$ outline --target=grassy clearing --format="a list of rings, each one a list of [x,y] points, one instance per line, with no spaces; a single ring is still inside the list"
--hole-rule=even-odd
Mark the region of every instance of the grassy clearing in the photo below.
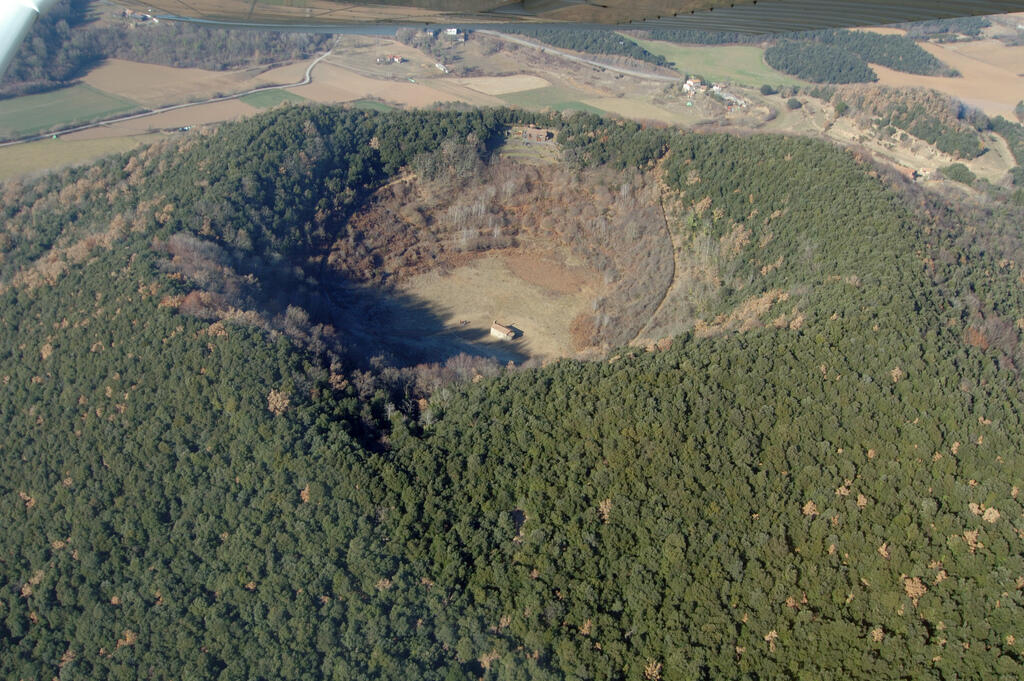
[[[658,54],[675,63],[675,68],[684,74],[698,74],[713,81],[724,81],[754,87],[764,84],[775,85],[808,85],[806,81],[784,74],[773,69],[763,62],[764,49],[754,46],[686,46],[666,42],[637,40],[638,44],[654,54]]]
[[[573,351],[570,323],[577,315],[590,309],[595,292],[588,288],[568,293],[560,292],[554,288],[526,280],[512,270],[507,259],[493,256],[485,256],[460,267],[447,274],[435,271],[415,276],[404,283],[403,290],[424,301],[433,312],[443,320],[447,332],[423,341],[459,346],[458,341],[472,338],[478,353],[482,351],[502,361],[516,358],[503,352],[520,354],[521,358],[552,359],[571,355]],[[495,340],[488,335],[493,320],[513,325],[524,333],[521,337],[510,343]],[[558,263],[542,260],[543,266],[552,273],[552,279],[557,279],[566,269]],[[523,254],[529,261],[537,262],[536,254]]]
[[[511,105],[529,109],[541,109],[548,108],[559,111],[572,110],[584,111],[599,114],[605,113],[604,111],[574,98],[579,93],[552,86],[502,95],[499,98]]]
[[[83,140],[48,139],[30,143],[0,148],[0,181],[32,175],[65,167],[88,163],[107,155],[126,151],[162,137],[158,134],[129,137],[117,137]]]
[[[350,107],[359,109],[376,111],[385,113],[398,110],[398,108],[376,100],[370,99],[361,99],[349,103]]]
[[[5,100],[0,108],[0,138],[13,138],[88,122],[140,108],[138,104],[126,98],[109,94],[87,85],[78,85],[47,93],[26,96]]]
[[[306,98],[283,89],[275,89],[253,93],[240,97],[240,100],[251,106],[262,109],[276,106],[282,103],[292,103],[307,102]]]
[[[554,143],[529,143],[515,135],[510,135],[498,151],[499,156],[513,159],[521,163],[533,165],[551,165],[558,162],[560,155],[559,147]]]

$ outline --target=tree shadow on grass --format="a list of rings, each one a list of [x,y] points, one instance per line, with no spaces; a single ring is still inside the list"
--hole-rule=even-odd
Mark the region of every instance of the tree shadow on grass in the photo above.
[[[516,343],[490,340],[489,329],[447,326],[440,311],[427,301],[407,293],[336,280],[325,290],[321,302],[328,305],[316,315],[334,326],[344,345],[347,355],[363,363],[382,356],[393,366],[400,368],[426,363],[441,363],[460,354],[493,359],[501,363],[522,363],[529,358]]]

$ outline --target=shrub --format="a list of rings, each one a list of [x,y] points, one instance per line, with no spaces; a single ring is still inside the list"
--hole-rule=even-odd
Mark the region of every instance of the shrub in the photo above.
[[[970,186],[974,183],[977,177],[967,166],[962,163],[955,163],[947,167],[941,169],[940,172],[946,177],[950,179]]]

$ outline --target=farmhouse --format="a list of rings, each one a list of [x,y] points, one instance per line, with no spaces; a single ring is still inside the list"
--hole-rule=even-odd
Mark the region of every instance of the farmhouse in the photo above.
[[[683,88],[685,93],[692,94],[699,92],[706,92],[707,87],[701,79],[690,78],[685,81]]]
[[[490,331],[490,336],[503,340],[510,341],[515,338],[515,331],[511,328],[498,323],[496,320],[492,324]]]

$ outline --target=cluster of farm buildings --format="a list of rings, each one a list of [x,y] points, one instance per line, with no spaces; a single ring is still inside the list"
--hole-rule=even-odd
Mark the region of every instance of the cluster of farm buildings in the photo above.
[[[725,85],[719,83],[708,85],[702,78],[690,77],[683,83],[683,91],[689,98],[693,98],[695,95],[707,93],[709,91],[724,100],[730,112],[734,106],[739,107],[746,107],[748,103],[746,100],[738,96],[727,91]]]

